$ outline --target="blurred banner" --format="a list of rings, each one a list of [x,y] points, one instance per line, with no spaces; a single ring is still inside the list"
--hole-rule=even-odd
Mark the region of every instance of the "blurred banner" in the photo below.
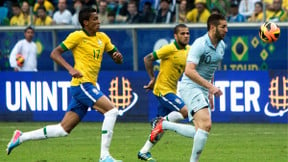
[[[239,70],[244,71],[251,70],[255,71],[264,70],[284,70],[288,68],[288,52],[287,43],[288,27],[286,26],[281,27],[281,32],[280,37],[277,42],[270,44],[263,43],[259,38],[258,33],[258,27],[241,27],[230,27],[225,40],[227,47],[225,51],[224,59],[221,66],[221,70]],[[145,70],[143,59],[144,56],[166,44],[170,43],[174,41],[173,31],[173,27],[169,28],[160,28],[156,29],[150,28],[143,29],[139,28],[131,29],[101,29],[109,35],[112,41],[124,56],[124,63],[120,66],[115,65],[107,54],[103,56],[102,70],[111,70],[115,69],[120,70],[131,70],[138,71]],[[53,44],[58,45],[74,30],[62,29],[60,30],[54,30],[55,34],[51,31],[36,31],[34,41],[36,42],[38,49],[38,67],[39,71],[48,71],[53,70],[53,62],[49,56],[53,48]],[[1,43],[0,44],[0,71],[7,71],[11,70],[9,63],[9,55],[13,47],[19,39],[23,39],[23,32],[12,31],[8,32],[0,30]],[[198,37],[206,33],[207,29],[198,27],[190,27],[190,44]],[[72,64],[73,57],[71,52],[65,52],[64,57]],[[160,67],[156,64],[154,68],[156,70]],[[60,66],[58,70],[63,70]]]
[[[288,71],[280,70],[275,71],[220,71],[215,74],[215,85],[219,87],[223,91],[223,95],[219,98],[215,98],[215,108],[212,112],[213,122],[225,122],[242,123],[246,122],[253,123],[288,123]],[[70,83],[70,75],[66,72],[8,72],[0,72],[0,121],[60,121],[64,114],[71,98],[69,91]],[[149,78],[145,71],[136,72],[120,71],[111,72],[105,71],[99,74],[98,85],[102,92],[107,95],[120,110],[123,115],[118,118],[119,121],[136,122],[147,122],[151,120],[156,116],[158,103],[152,93],[144,91],[143,86],[149,82]],[[103,121],[103,116],[92,109],[83,120],[86,121]]]

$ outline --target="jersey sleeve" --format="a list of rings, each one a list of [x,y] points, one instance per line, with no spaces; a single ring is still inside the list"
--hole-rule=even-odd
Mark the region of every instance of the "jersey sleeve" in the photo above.
[[[81,42],[82,38],[81,34],[77,31],[74,32],[68,35],[64,41],[60,44],[63,49],[63,50],[67,51],[65,50],[69,50],[73,48],[79,44]]]
[[[101,36],[102,40],[105,44],[105,50],[104,48],[105,52],[107,52],[112,51],[115,47],[113,43],[112,45],[111,39],[108,37],[110,36],[108,36],[104,33],[102,31]]]
[[[195,41],[194,42],[190,48],[190,49],[188,53],[187,60],[187,62],[191,62],[195,64],[198,64],[200,60],[201,56],[204,52],[204,41],[199,39]]]
[[[164,59],[168,57],[171,53],[172,49],[173,50],[170,44],[169,45],[165,45],[163,46],[159,49],[153,52],[153,55],[156,60],[159,59]]]
[[[14,68],[15,67],[17,67],[16,56],[20,51],[20,46],[21,42],[19,40],[13,48],[10,54],[9,60],[10,66]]]

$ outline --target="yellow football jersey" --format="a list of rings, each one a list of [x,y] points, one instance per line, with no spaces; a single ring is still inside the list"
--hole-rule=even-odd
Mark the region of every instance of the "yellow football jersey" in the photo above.
[[[84,77],[78,78],[72,78],[71,82],[71,86],[76,86],[82,83],[89,82],[90,82],[95,85],[98,78],[98,76],[104,52],[108,52],[114,50],[116,50],[115,46],[111,43],[110,39],[106,34],[102,32],[98,32],[93,36],[89,36],[89,34],[84,30],[79,30],[81,31],[76,31],[71,33],[61,44],[61,47],[65,50],[71,50],[74,58],[74,68],[81,72],[83,76]]]
[[[35,22],[35,26],[41,26],[52,25],[53,20],[50,16],[46,16],[45,20],[39,19],[41,18],[36,18]]]
[[[18,16],[13,16],[10,20],[10,25],[13,26],[22,26],[26,25],[24,19],[24,15],[22,13]]]
[[[174,42],[167,45],[162,46],[160,49],[153,52],[153,55],[155,59],[161,59],[159,72],[155,83],[153,93],[157,96],[162,96],[167,94],[168,93],[176,93],[178,80],[179,80],[183,73],[185,69],[187,55],[190,47],[188,44],[185,49],[179,49],[178,43]]]

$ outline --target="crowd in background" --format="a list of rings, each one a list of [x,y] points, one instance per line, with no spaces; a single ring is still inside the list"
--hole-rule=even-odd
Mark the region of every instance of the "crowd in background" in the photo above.
[[[5,0],[0,2],[0,23],[3,27],[4,25],[17,26],[22,26],[33,25],[37,26],[54,25],[72,25],[79,26],[78,17],[78,13],[83,6],[91,6],[97,8],[98,13],[102,24],[123,24],[156,23],[206,23],[210,14],[220,13],[226,16],[228,22],[261,22],[269,20],[270,21],[279,22],[288,21],[288,0]]]

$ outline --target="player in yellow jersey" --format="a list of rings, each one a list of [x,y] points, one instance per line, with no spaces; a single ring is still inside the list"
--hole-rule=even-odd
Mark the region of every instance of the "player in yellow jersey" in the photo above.
[[[115,160],[110,154],[109,149],[112,138],[113,130],[118,113],[118,109],[113,104],[95,85],[101,65],[104,52],[107,52],[116,63],[121,64],[123,59],[121,54],[111,42],[109,37],[104,33],[98,31],[100,26],[100,21],[95,8],[83,8],[79,14],[79,21],[83,29],[81,30],[73,32],[57,47],[51,52],[51,58],[66,69],[72,77],[71,84],[71,91],[73,98],[63,119],[59,124],[49,125],[40,129],[28,132],[22,132],[18,130],[15,131],[12,138],[7,147],[7,153],[9,154],[12,150],[14,148],[25,141],[55,137],[67,136],[86,114],[89,106],[103,114],[104,114],[104,119],[102,129],[101,149],[100,162],[123,162],[120,160]],[[71,50],[74,57],[74,68],[62,57],[62,53],[68,50]]]
[[[176,95],[177,88],[177,84],[183,73],[185,69],[187,55],[190,47],[188,45],[190,37],[189,31],[188,27],[184,24],[177,24],[174,29],[174,37],[175,41],[167,45],[165,45],[158,50],[151,53],[144,57],[144,61],[146,70],[150,78],[150,82],[143,87],[148,90],[153,90],[153,93],[159,101],[158,112],[156,120],[152,124],[152,128],[154,128],[156,124],[164,120],[171,121],[168,126],[162,129],[168,130],[172,130],[184,136],[193,138],[196,129],[192,126],[184,124],[178,127],[179,129],[174,127],[172,122],[176,122],[184,119],[188,117],[187,111],[187,107],[179,96]],[[159,141],[162,134],[157,133],[157,138],[151,134],[145,144],[139,152],[138,157],[139,159],[152,162],[157,161],[151,156],[150,150],[157,141]],[[161,60],[159,73],[156,80],[153,70],[153,62],[159,59]]]

